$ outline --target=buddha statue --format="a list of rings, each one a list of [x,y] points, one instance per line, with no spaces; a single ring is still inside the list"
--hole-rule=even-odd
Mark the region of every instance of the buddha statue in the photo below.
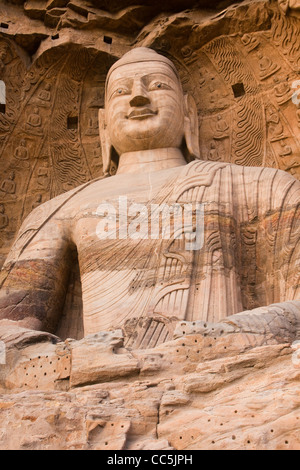
[[[271,325],[287,325],[293,337],[297,337],[300,321],[299,249],[299,208],[300,182],[284,171],[268,168],[245,167],[227,163],[200,160],[197,111],[193,98],[184,94],[176,68],[170,60],[148,48],[135,48],[116,62],[108,72],[105,93],[105,110],[99,110],[99,120],[104,176],[87,183],[40,205],[25,219],[2,269],[0,296],[0,327],[8,322],[14,326],[55,333],[64,306],[73,249],[77,250],[82,290],[84,335],[120,328],[127,332],[129,346],[139,348],[148,348],[172,339],[175,325],[183,321],[214,332],[250,331],[259,329],[265,333]],[[167,236],[150,237],[147,228],[152,208],[180,208],[199,204],[203,209],[203,217],[197,218],[197,209],[193,209],[190,230],[176,229],[173,222]],[[187,243],[199,228],[202,243],[192,245]],[[115,176],[109,176],[112,162],[117,169]]]

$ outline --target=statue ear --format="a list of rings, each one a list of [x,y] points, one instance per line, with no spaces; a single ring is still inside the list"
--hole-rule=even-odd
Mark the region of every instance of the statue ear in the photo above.
[[[105,110],[103,109],[99,109],[99,128],[101,147],[102,151],[103,169],[104,176],[108,175],[109,174],[112,157],[112,146],[106,124],[105,119]]]
[[[191,95],[185,95],[184,98],[185,111],[184,128],[184,132],[186,144],[188,150],[190,155],[196,159],[200,159],[199,134],[198,120],[198,116],[197,109],[195,101]]]

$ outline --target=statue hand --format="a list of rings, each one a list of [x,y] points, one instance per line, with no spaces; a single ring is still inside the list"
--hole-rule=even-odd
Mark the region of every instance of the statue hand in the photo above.
[[[300,323],[300,301],[290,301],[280,303],[241,312],[227,317],[216,323],[212,323],[200,321],[191,322],[183,321],[177,323],[174,333],[174,339],[184,335],[198,334],[217,337],[228,334],[239,333],[244,333],[263,336],[267,339],[274,340],[281,343],[288,342],[292,342],[297,338],[298,330],[298,326]]]
[[[178,322],[174,331],[173,338],[175,339],[184,335],[199,334],[206,336],[214,336],[216,337],[224,335],[234,333],[238,329],[231,325],[224,322],[213,323],[209,322],[199,321],[191,322],[185,321],[181,321],[183,322]]]
[[[20,326],[17,321],[5,320],[0,320],[0,341],[4,342],[7,348],[11,348],[22,349],[28,346],[33,344],[47,342],[51,342],[55,344],[61,341],[58,337],[48,332],[38,331]]]

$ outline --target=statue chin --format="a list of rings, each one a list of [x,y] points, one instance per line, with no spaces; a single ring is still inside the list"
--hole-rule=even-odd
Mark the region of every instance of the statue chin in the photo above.
[[[120,122],[119,130],[115,132],[111,132],[110,135],[112,145],[116,150],[119,155],[130,152],[136,152],[153,149],[178,148],[180,147],[183,137],[183,125],[179,126],[167,126],[165,121],[162,126],[158,119],[157,122],[152,122],[152,118],[156,121],[157,117],[153,117],[140,121],[137,120],[130,123],[125,123],[124,127]]]

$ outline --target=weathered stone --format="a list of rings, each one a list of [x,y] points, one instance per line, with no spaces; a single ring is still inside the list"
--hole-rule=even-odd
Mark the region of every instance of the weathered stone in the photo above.
[[[300,308],[299,285],[299,138],[299,0],[272,0],[211,2],[207,0],[143,1],[28,0],[0,2],[0,158],[0,265],[5,261],[0,280],[0,449],[188,450],[197,449],[299,449]],[[163,238],[139,236],[152,225],[149,209],[163,203],[173,207],[172,221],[179,223],[178,205],[205,204],[204,224],[199,223],[197,210],[181,240],[173,233]],[[128,208],[119,209],[115,227],[123,237],[99,237],[104,203],[118,204],[120,195],[138,209],[121,225]],[[202,226],[198,248],[188,249],[185,243]],[[169,218],[165,213],[155,230]]]
[[[0,397],[0,418],[1,448],[34,449],[155,449],[159,450],[180,449],[299,449],[299,374],[293,363],[291,350],[286,344],[255,348],[247,353],[205,362],[197,365],[194,374],[187,374],[179,367],[170,371],[170,378],[167,370],[154,381],[142,379],[118,379],[111,382],[75,388],[67,391],[44,390],[3,393]],[[169,361],[175,361],[171,342],[164,345],[166,355],[169,347]]]
[[[71,343],[72,359],[72,368],[70,380],[71,386],[76,386],[107,381],[115,379],[120,377],[134,375],[139,372],[139,363],[128,351],[120,352],[120,348],[123,343],[123,339],[122,330],[110,332],[102,332],[94,335],[90,335],[80,341]]]

